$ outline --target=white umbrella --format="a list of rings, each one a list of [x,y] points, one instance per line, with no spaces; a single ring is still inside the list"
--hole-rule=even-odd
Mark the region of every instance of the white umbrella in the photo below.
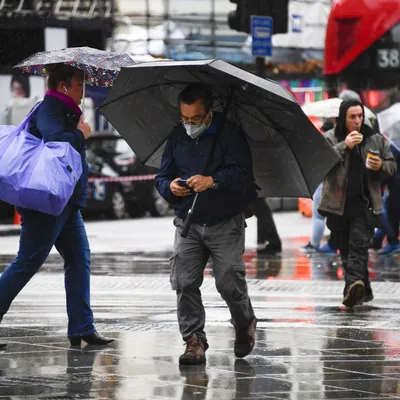
[[[382,134],[391,144],[396,150],[400,152],[400,103],[396,103],[389,108],[377,114],[379,125],[381,129]]]
[[[378,121],[382,132],[385,132],[389,130],[396,122],[400,121],[400,102],[394,104],[389,108],[377,114]]]
[[[339,111],[340,105],[343,100],[339,98],[330,98],[330,99],[304,104],[302,107],[303,112],[308,116],[318,117],[323,118],[335,118],[339,116]],[[370,120],[376,118],[375,114],[368,108],[364,106],[365,114],[366,118]]]

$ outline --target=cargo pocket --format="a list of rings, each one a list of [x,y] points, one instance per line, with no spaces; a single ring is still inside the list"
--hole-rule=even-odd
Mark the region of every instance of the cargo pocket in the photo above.
[[[245,222],[245,218],[243,213],[239,214],[232,218],[234,227],[236,231],[240,234],[242,235]]]
[[[170,278],[171,288],[174,290],[178,290],[178,278],[177,274],[178,274],[177,268],[178,260],[178,253],[176,253],[172,255],[169,260],[170,272]]]
[[[182,228],[184,224],[182,219],[178,217],[175,217],[173,221],[174,226],[177,228]]]

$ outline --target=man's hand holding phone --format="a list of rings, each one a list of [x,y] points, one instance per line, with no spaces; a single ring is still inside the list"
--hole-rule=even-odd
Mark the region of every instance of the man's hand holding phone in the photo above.
[[[187,185],[186,180],[183,179],[179,177],[173,180],[170,185],[170,189],[173,194],[178,197],[185,197],[190,195],[191,194],[191,190],[190,189]]]

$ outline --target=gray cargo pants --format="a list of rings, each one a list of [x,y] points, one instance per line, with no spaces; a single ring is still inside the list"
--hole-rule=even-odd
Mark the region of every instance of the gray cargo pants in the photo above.
[[[170,280],[173,289],[177,294],[177,308],[178,322],[182,336],[185,342],[195,333],[197,337],[206,340],[204,329],[205,323],[205,313],[200,290],[203,280],[203,274],[210,255],[213,262],[213,269],[217,290],[228,305],[234,326],[240,329],[245,329],[250,325],[255,316],[247,290],[245,265],[242,258],[244,250],[245,234],[245,222],[244,213],[211,226],[192,224],[186,239],[180,236],[183,226],[183,220],[179,218],[174,218],[174,224],[176,228],[174,248],[174,253],[170,260],[171,272]]]

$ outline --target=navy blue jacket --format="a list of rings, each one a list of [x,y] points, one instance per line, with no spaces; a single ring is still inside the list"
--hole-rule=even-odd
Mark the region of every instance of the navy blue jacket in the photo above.
[[[28,131],[35,136],[42,139],[46,142],[53,141],[68,142],[80,153],[82,161],[82,175],[76,186],[70,202],[80,207],[84,207],[86,203],[87,190],[88,184],[88,165],[86,161],[86,149],[85,138],[82,132],[76,128],[79,121],[79,116],[73,112],[70,108],[57,98],[52,96],[46,95],[42,103],[35,112],[29,123]]]
[[[213,224],[232,217],[245,211],[247,204],[247,190],[253,180],[252,161],[251,152],[244,134],[238,126],[226,120],[223,114],[215,113],[213,121],[208,130],[194,140],[188,136],[182,125],[178,126],[168,138],[162,159],[160,170],[156,177],[156,185],[160,195],[173,206],[178,217],[185,218],[193,201],[194,195],[186,197],[177,197],[170,191],[170,183],[178,177],[185,179],[197,174],[213,177],[220,187],[216,190],[210,189],[199,194],[193,217],[193,222],[201,224]]]

